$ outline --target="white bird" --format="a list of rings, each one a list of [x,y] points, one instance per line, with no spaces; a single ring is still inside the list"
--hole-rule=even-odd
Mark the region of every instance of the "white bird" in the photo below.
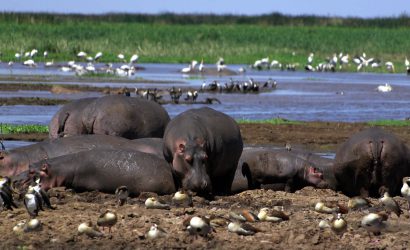
[[[24,57],[29,57],[30,55],[30,51],[26,52],[25,51]]]
[[[125,56],[121,53],[116,56],[121,60],[125,62]]]
[[[87,55],[87,53],[83,51],[80,51],[77,55],[77,57],[82,58],[86,57]]]
[[[45,59],[48,55],[48,51],[44,51],[43,55]]]
[[[149,239],[152,239],[164,237],[167,235],[167,232],[161,228],[156,225],[158,224],[154,224],[154,225],[150,227],[150,229],[147,233],[146,237]]]
[[[390,72],[394,72],[395,71],[394,66],[395,65],[391,62],[389,61],[385,63],[386,69]]]
[[[131,64],[136,63],[138,61],[139,57],[137,54],[135,54],[131,56],[130,61]]]
[[[34,67],[38,65],[33,61],[35,60],[30,59],[25,61],[24,60],[23,65],[31,67]]]
[[[406,69],[409,69],[410,67],[410,63],[408,59],[407,58],[406,56],[405,61],[405,65]]]
[[[64,72],[68,72],[72,70],[70,69],[72,68],[64,66],[59,69]]]
[[[377,87],[377,91],[382,92],[391,92],[392,90],[392,86],[390,84],[386,83],[384,84],[386,85],[380,85]]]
[[[89,72],[95,72],[96,69],[94,65],[90,62],[91,63],[88,63],[85,69]]]
[[[53,59],[52,61],[46,62],[45,65],[47,67],[53,66],[54,62]]]
[[[361,226],[366,229],[371,238],[370,233],[377,234],[379,234],[382,230],[386,228],[386,225],[385,221],[386,221],[388,217],[386,214],[382,213],[371,213],[364,216],[361,222]]]
[[[33,49],[30,53],[30,57],[34,57],[38,52],[38,50],[37,49]]]
[[[187,227],[188,232],[193,235],[199,234],[201,236],[206,236],[212,231],[212,227],[210,225],[208,220],[197,216],[193,216],[189,221],[189,225]]]
[[[280,65],[279,61],[275,60],[272,60],[271,65],[270,63],[270,68],[273,68],[280,67]]]
[[[15,53],[15,58],[18,60],[20,60],[21,56],[21,54],[19,53]]]
[[[102,55],[102,52],[98,52],[95,56],[94,59],[95,61],[102,57],[103,53]]]
[[[401,189],[401,193],[403,197],[407,200],[408,204],[408,209],[410,212],[410,177],[404,177],[403,180],[403,185]]]
[[[204,67],[203,60],[202,58],[200,65],[199,63],[198,69],[201,73],[202,72],[204,71]]]
[[[309,65],[313,63],[313,61],[314,53],[310,53],[308,57],[307,62]]]

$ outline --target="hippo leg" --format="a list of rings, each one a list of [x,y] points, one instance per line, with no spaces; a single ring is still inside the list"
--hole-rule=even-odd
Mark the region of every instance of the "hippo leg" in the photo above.
[[[235,174],[235,171],[234,171],[228,175],[223,177],[223,178],[218,177],[216,178],[214,177],[213,185],[213,189],[216,195],[227,195],[231,193],[231,189]]]

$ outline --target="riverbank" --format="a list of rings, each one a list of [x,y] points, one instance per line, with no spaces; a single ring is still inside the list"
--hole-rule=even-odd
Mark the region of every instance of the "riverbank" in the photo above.
[[[290,143],[294,147],[299,147],[314,151],[323,152],[334,152],[338,146],[354,133],[373,125],[366,123],[353,123],[331,122],[304,122],[299,124],[282,124],[278,125],[265,123],[241,123],[239,124],[244,142],[248,145],[258,145],[262,146],[267,145],[280,147],[284,147],[285,143]],[[19,134],[8,134],[2,135],[4,140],[42,141],[48,138],[48,133],[21,133]],[[393,133],[406,142],[410,142],[410,131],[408,126],[380,126]]]

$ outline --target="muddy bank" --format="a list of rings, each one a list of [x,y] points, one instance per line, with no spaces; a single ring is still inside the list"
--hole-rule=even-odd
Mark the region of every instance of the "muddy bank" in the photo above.
[[[317,226],[322,219],[332,218],[332,215],[319,213],[314,211],[314,206],[317,201],[336,202],[346,205],[348,201],[347,197],[331,190],[318,190],[308,187],[294,193],[276,192],[269,190],[254,190],[227,197],[218,197],[213,201],[207,201],[198,197],[193,197],[193,208],[178,208],[172,205],[170,210],[146,209],[144,205],[145,199],[153,194],[143,194],[139,197],[130,199],[127,205],[116,207],[114,195],[92,192],[76,194],[62,188],[53,189],[49,191],[52,203],[56,205],[56,210],[40,211],[38,218],[42,224],[41,231],[16,234],[12,229],[19,221],[28,219],[28,214],[20,202],[18,210],[0,212],[2,218],[0,222],[1,244],[3,248],[55,249],[68,248],[109,249],[162,248],[197,249],[298,249],[365,249],[369,248],[382,249],[403,249],[407,247],[408,243],[407,231],[410,226],[408,211],[404,214],[399,222],[395,216],[388,221],[388,231],[375,238],[379,242],[369,242],[369,237],[366,231],[360,227],[360,221],[366,212],[360,211],[350,212],[344,216],[348,224],[346,232],[342,235],[337,235],[330,229],[321,229]],[[271,209],[277,205],[282,206],[291,219],[279,223],[265,222],[250,223],[261,231],[252,236],[240,236],[227,230],[227,225],[230,211],[237,209],[247,209],[256,213],[263,207],[267,207]],[[97,217],[108,208],[117,212],[118,222],[112,229],[111,235],[105,228],[105,237],[92,239],[84,235],[79,235],[76,230],[81,223],[90,221],[96,224]],[[214,226],[208,237],[190,236],[183,226],[183,220],[191,215],[208,216],[212,218],[218,218],[219,226]],[[145,234],[154,223],[167,232],[166,237],[154,240],[146,239]],[[400,197],[395,197],[401,206],[405,206],[405,200]],[[160,198],[171,204],[171,196],[167,195]],[[370,199],[374,204],[378,204],[378,200]]]
[[[365,123],[346,123],[324,122],[304,122],[303,124],[287,125],[257,124],[240,124],[241,134],[246,145],[268,145],[282,147],[287,143],[295,147],[302,147],[314,151],[334,152],[339,144],[343,142],[354,133],[371,126]],[[9,134],[2,137],[6,140],[19,140],[40,141],[45,139],[49,136],[46,134]],[[410,131],[408,127],[388,126],[383,128],[392,132],[406,142],[410,142]]]
[[[44,106],[53,105],[59,105],[68,103],[71,100],[53,99],[46,98],[32,97],[28,98],[20,97],[14,97],[12,98],[0,98],[0,106],[5,105],[46,105]]]

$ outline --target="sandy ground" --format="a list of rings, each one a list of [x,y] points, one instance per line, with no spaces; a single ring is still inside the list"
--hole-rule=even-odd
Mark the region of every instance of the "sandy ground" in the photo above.
[[[269,190],[253,190],[226,197],[218,197],[213,201],[207,201],[199,197],[194,197],[194,206],[190,208],[178,208],[174,206],[169,210],[145,209],[144,202],[147,197],[156,194],[143,194],[139,197],[130,199],[128,204],[121,207],[116,207],[114,195],[92,192],[76,194],[62,188],[49,190],[51,201],[58,209],[41,211],[38,218],[42,223],[42,231],[15,233],[12,229],[19,221],[30,219],[20,200],[19,208],[12,211],[1,211],[0,216],[0,244],[3,249],[62,249],[81,248],[98,249],[172,248],[263,249],[378,249],[407,249],[410,239],[408,235],[410,228],[409,214],[406,210],[399,220],[394,215],[388,221],[388,228],[381,235],[373,238],[373,242],[369,242],[369,237],[366,231],[360,227],[360,220],[367,211],[354,211],[344,215],[348,225],[347,231],[342,235],[337,235],[330,229],[319,229],[318,224],[321,219],[331,218],[331,215],[315,212],[313,208],[317,201],[336,202],[347,205],[348,197],[331,190],[321,190],[307,187],[294,193],[277,192]],[[245,143],[249,145],[268,145],[283,146],[286,142],[315,151],[334,151],[336,147],[353,133],[365,127],[362,123],[323,123],[317,122],[297,125],[241,124],[241,130]],[[227,226],[214,227],[213,232],[207,237],[189,235],[182,224],[186,217],[192,215],[210,216],[228,219],[229,211],[241,208],[257,212],[263,207],[272,208],[276,205],[283,205],[286,213],[290,215],[290,220],[278,223],[256,222],[251,224],[262,231],[252,236],[241,236],[227,231]],[[77,228],[81,222],[91,221],[95,224],[99,215],[107,209],[113,209],[118,215],[118,221],[110,235],[106,229],[105,237],[92,239],[85,235],[78,235]],[[168,232],[165,238],[153,240],[146,239],[144,235],[154,222]],[[410,141],[410,131],[404,127],[389,127],[385,129],[392,131],[405,141]],[[25,135],[24,139],[42,140],[48,135]],[[400,197],[395,197],[403,209],[408,208],[405,200]],[[162,196],[164,200],[171,203],[171,196]],[[372,199],[376,207],[379,203],[376,199]]]

